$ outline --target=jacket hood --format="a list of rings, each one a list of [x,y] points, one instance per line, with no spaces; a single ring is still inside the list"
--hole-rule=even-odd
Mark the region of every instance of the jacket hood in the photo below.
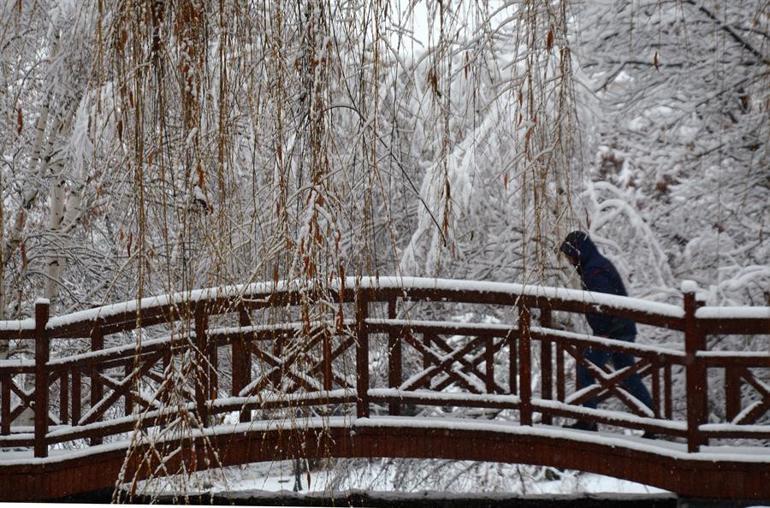
[[[591,259],[598,255],[598,251],[595,245],[588,235],[588,234],[582,231],[573,231],[567,235],[560,248],[561,251],[570,256],[578,258],[580,266],[586,266]]]

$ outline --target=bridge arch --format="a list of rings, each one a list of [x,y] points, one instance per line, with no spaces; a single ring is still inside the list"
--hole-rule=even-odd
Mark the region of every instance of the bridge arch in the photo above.
[[[214,444],[223,465],[298,456],[440,458],[538,464],[589,471],[632,480],[683,494],[728,499],[769,499],[770,486],[761,479],[770,466],[766,445],[770,435],[765,414],[770,406],[770,392],[761,373],[770,366],[769,354],[708,349],[709,334],[769,335],[770,307],[717,309],[698,304],[693,291],[685,292],[682,307],[559,288],[413,278],[347,279],[321,288],[295,287],[289,283],[236,286],[160,296],[49,318],[46,302],[38,302],[34,320],[0,323],[0,337],[35,341],[35,362],[0,362],[0,447],[29,447],[31,452],[0,456],[0,487],[18,500],[44,499],[113,485],[121,467],[145,475],[134,461],[143,445],[128,445],[137,430],[157,436],[175,412],[182,410],[195,416],[201,427],[172,446],[185,445],[168,461],[205,459],[192,453],[194,438]],[[632,344],[552,328],[552,313],[589,311],[617,314],[678,333],[679,347]],[[630,352],[638,359],[628,372],[596,371],[600,383],[574,392],[568,358],[597,370],[581,353],[587,347]],[[513,323],[468,323],[415,315],[414,302],[454,305],[494,305],[509,308]],[[148,398],[145,389],[162,387],[165,369],[173,362],[198,362],[183,402],[169,405],[159,396]],[[254,323],[255,311],[288,308],[287,315],[302,316],[301,306],[321,299],[339,310],[329,322]],[[560,416],[597,422],[608,428],[647,430],[666,438],[657,442],[603,433],[570,432],[552,425]],[[650,382],[656,408],[647,414],[618,385],[633,370]],[[414,416],[414,407],[469,408],[498,412],[497,421]],[[705,398],[707,374],[715,369],[724,372],[725,422],[706,422],[714,403]],[[105,348],[106,337],[168,323],[179,333]],[[330,415],[318,420],[294,419],[291,427],[263,417],[266,413],[298,409]],[[11,424],[27,406],[36,410],[34,431],[20,432]],[[86,352],[61,354],[50,343],[86,339],[90,346]],[[613,410],[589,410],[580,403],[594,396],[616,401]],[[35,392],[26,394],[16,383],[15,375],[35,373]],[[675,382],[684,385],[685,408],[673,405]],[[736,438],[745,440],[728,451],[708,444]],[[90,395],[83,398],[84,378],[89,378]],[[403,361],[407,349],[418,362]],[[741,394],[753,389],[751,400]]]
[[[767,499],[767,458],[760,460],[716,452],[695,456],[665,445],[651,446],[633,438],[562,431],[558,429],[538,429],[500,424],[473,425],[468,422],[417,422],[387,417],[380,420],[321,419],[301,422],[299,427],[287,428],[276,425],[241,425],[209,430],[206,446],[201,435],[187,441],[184,450],[172,461],[185,461],[191,471],[211,458],[203,450],[212,445],[218,450],[217,467],[298,458],[395,458],[468,460],[554,466],[616,477],[672,491],[681,496],[718,499]],[[145,445],[136,445],[127,457],[127,442],[121,446],[98,445],[86,457],[73,455],[14,464],[0,463],[0,483],[5,501],[26,501],[53,498],[112,488],[122,473],[126,486],[135,481],[162,474],[157,462],[147,462]]]

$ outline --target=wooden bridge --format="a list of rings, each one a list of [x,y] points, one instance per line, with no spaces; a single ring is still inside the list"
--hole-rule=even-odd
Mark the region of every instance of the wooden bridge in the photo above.
[[[0,501],[42,500],[106,488],[152,476],[174,474],[183,463],[187,470],[299,457],[385,457],[438,458],[536,464],[600,473],[656,486],[690,497],[747,500],[770,499],[770,307],[707,307],[697,300],[693,286],[683,286],[682,304],[674,305],[559,288],[418,278],[348,278],[317,289],[280,282],[207,289],[143,299],[50,318],[46,301],[37,301],[33,319],[0,322],[0,338],[34,342],[35,359],[0,361]],[[565,331],[555,324],[560,316],[590,311],[616,314],[665,331],[665,344],[644,345],[645,326],[638,344]],[[583,357],[587,347],[634,354],[634,366],[616,372],[592,364]],[[653,396],[652,412],[619,385],[635,371],[645,380]],[[588,366],[599,382],[579,390],[574,389],[574,365]],[[561,428],[577,418],[600,423],[600,433]],[[34,410],[34,427],[19,426],[24,411]],[[594,396],[603,401],[600,410],[581,406]],[[462,315],[498,317],[480,320],[453,318]],[[658,435],[656,440],[639,437],[643,430]]]

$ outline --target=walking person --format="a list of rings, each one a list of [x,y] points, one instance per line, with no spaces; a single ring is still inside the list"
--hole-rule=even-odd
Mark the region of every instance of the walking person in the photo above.
[[[614,265],[600,253],[586,232],[573,231],[566,237],[559,250],[565,254],[580,276],[583,288],[589,291],[628,296],[622,280]],[[586,318],[595,336],[603,337],[631,342],[635,341],[637,331],[635,322],[629,319],[603,314],[587,313]],[[585,352],[585,359],[599,367],[604,367],[610,359],[616,370],[633,366],[635,362],[633,355],[623,352],[613,352],[589,347]],[[649,392],[638,373],[635,372],[624,380],[621,386],[639,401],[652,410],[652,399]],[[594,377],[584,365],[577,364],[577,388],[581,389],[595,383]],[[571,428],[587,430],[597,430],[597,424],[578,420]],[[585,407],[596,409],[598,402],[595,397],[584,403]],[[651,434],[645,433],[645,437],[655,437]]]

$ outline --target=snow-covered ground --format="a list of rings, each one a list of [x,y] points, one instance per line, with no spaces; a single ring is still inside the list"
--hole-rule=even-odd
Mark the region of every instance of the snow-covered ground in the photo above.
[[[348,469],[348,475],[343,481],[344,489],[335,489],[333,485],[340,485],[339,473],[335,474],[332,469],[316,469],[309,473],[302,467],[300,476],[301,492],[295,492],[296,478],[294,461],[281,461],[268,464],[253,464],[224,468],[213,473],[209,471],[191,477],[188,487],[196,484],[198,494],[210,493],[220,498],[230,496],[234,499],[250,498],[255,500],[272,498],[283,493],[289,500],[306,494],[315,498],[319,496],[341,499],[358,492],[365,492],[380,498],[397,497],[402,500],[405,495],[413,494],[418,498],[434,497],[438,498],[477,497],[508,499],[513,496],[540,498],[564,499],[568,497],[597,496],[605,495],[610,499],[648,495],[655,498],[674,494],[664,490],[628,481],[600,475],[567,471],[562,474],[560,479],[529,483],[523,493],[520,487],[520,478],[510,477],[510,483],[513,488],[509,491],[496,489],[492,492],[483,488],[466,491],[440,492],[426,489],[408,491],[396,489],[396,478],[391,468],[384,474],[382,468],[368,467],[363,461],[361,467]],[[157,483],[138,489],[141,495],[173,495],[176,489],[165,479],[159,479]],[[756,504],[746,508],[770,508],[764,504]],[[516,465],[505,465],[513,472]],[[187,495],[196,494],[188,489]]]
[[[194,487],[197,492],[208,492],[219,495],[230,493],[236,495],[249,492],[276,493],[283,491],[294,491],[296,483],[295,461],[279,461],[272,463],[243,465],[224,468],[215,472],[209,471],[192,476],[186,487]],[[520,478],[511,476],[510,483],[511,491],[495,490],[496,495],[589,494],[665,494],[669,491],[624,480],[599,475],[566,471],[557,479],[529,483],[522,493]],[[385,492],[404,492],[397,487],[393,468],[383,470],[363,465],[347,471],[346,478],[340,480],[339,474],[330,469],[319,469],[308,472],[303,463],[300,468],[301,493],[329,494],[337,492],[341,498],[346,492],[358,490]],[[152,493],[162,495],[181,491],[178,479],[160,479],[146,485],[144,494]],[[479,494],[479,490],[466,492],[470,495]],[[339,492],[334,485],[345,485]],[[513,474],[516,466],[507,466]],[[462,492],[451,492],[456,495]]]

